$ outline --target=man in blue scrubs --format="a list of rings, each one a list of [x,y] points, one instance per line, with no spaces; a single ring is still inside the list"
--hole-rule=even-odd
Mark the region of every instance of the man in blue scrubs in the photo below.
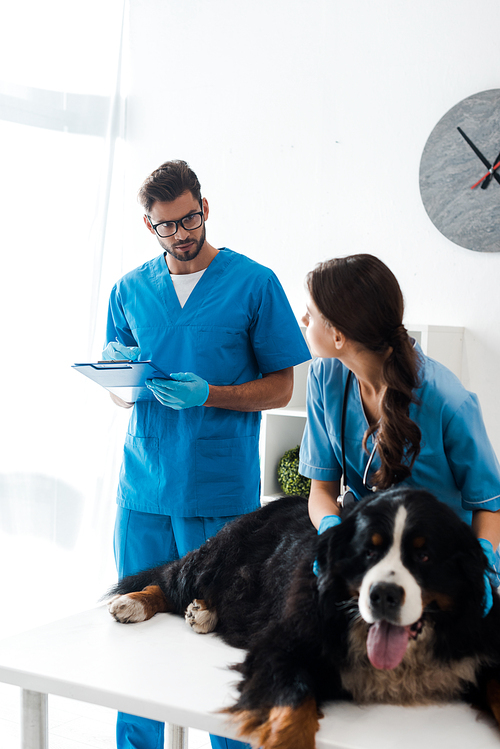
[[[183,160],[164,163],[145,180],[139,193],[146,227],[160,244],[162,254],[122,277],[111,291],[104,359],[152,359],[158,368],[173,379],[156,379],[150,382],[151,400],[129,404],[112,395],[113,400],[122,407],[133,407],[125,443],[117,498],[118,506],[115,533],[115,556],[120,577],[182,556],[216,533],[227,521],[259,507],[260,491],[259,442],[260,410],[286,406],[293,390],[293,366],[310,359],[309,352],[281,285],[271,270],[227,248],[217,249],[207,242],[205,226],[209,213],[208,201],[202,197],[198,178]],[[119,713],[117,725],[118,749],[162,749],[164,724]],[[215,748],[241,745],[220,737],[210,737]]]

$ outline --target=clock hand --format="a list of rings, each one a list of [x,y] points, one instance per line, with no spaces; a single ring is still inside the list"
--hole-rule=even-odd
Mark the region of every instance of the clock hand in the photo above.
[[[499,153],[494,161],[495,164],[496,165],[492,167],[484,180],[481,185],[481,189],[486,189],[488,186],[491,180],[493,174],[495,170],[500,164],[500,153]]]
[[[469,145],[483,163],[487,168],[487,169],[491,169],[491,164],[483,155],[475,145],[468,137],[460,127],[457,127],[457,129],[464,139]]]
[[[481,186],[485,190],[484,183],[488,185],[492,175],[492,174],[500,165],[500,160],[499,160],[486,174],[471,187],[471,189],[475,189],[480,183],[483,183]],[[500,159],[500,154],[497,157],[497,159]]]
[[[475,145],[468,137],[460,127],[457,127],[457,129],[464,139],[469,145],[483,163],[487,168],[488,170],[492,169],[492,165],[483,155]],[[493,170],[493,176],[500,185],[500,176]]]

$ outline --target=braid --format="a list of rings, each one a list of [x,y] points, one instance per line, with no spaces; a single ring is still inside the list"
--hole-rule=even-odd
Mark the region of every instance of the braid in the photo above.
[[[416,423],[409,418],[409,408],[411,403],[415,401],[414,390],[419,385],[418,374],[419,357],[412,345],[404,326],[400,325],[390,335],[390,344],[393,349],[389,357],[385,360],[383,373],[386,389],[381,404],[381,417],[378,429],[377,443],[382,467],[374,474],[373,482],[379,489],[385,489],[404,480],[411,475],[411,469],[420,451],[421,432]],[[363,443],[365,447],[368,436],[377,429],[376,424],[365,433]]]
[[[365,450],[368,437],[377,430],[377,450],[381,460],[381,466],[372,479],[377,488],[384,489],[407,478],[420,451],[421,431],[409,417],[409,407],[415,400],[414,391],[419,383],[419,356],[413,347],[403,324],[404,299],[396,278],[387,266],[375,256],[367,254],[357,254],[341,258],[336,258],[319,264],[307,277],[308,290],[324,318],[348,338],[374,353],[385,354],[392,349],[384,361],[382,375],[386,388],[381,404],[381,418],[379,424],[369,428],[364,435],[363,444]]]

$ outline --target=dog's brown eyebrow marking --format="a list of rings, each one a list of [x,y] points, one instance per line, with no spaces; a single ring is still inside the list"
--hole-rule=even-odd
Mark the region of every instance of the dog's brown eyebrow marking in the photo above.
[[[420,536],[414,538],[412,544],[413,542],[413,547],[417,549],[421,548],[425,545],[426,541],[425,537]]]
[[[371,540],[372,544],[375,546],[379,546],[383,544],[383,537],[377,532],[372,535]]]
[[[431,602],[435,602],[442,611],[451,611],[454,607],[454,601],[452,597],[446,594],[437,592],[431,590],[423,591],[422,600],[424,607],[428,606]]]

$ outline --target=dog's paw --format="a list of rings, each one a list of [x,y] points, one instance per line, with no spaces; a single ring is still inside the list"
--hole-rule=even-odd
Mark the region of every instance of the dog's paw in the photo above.
[[[215,609],[208,609],[205,602],[200,599],[194,599],[192,603],[187,608],[185,614],[185,620],[196,633],[205,634],[213,631],[217,625],[218,617]]]
[[[115,620],[122,623],[132,623],[145,621],[148,617],[145,607],[141,601],[128,595],[121,595],[119,594],[112,597],[108,602],[108,610]]]

